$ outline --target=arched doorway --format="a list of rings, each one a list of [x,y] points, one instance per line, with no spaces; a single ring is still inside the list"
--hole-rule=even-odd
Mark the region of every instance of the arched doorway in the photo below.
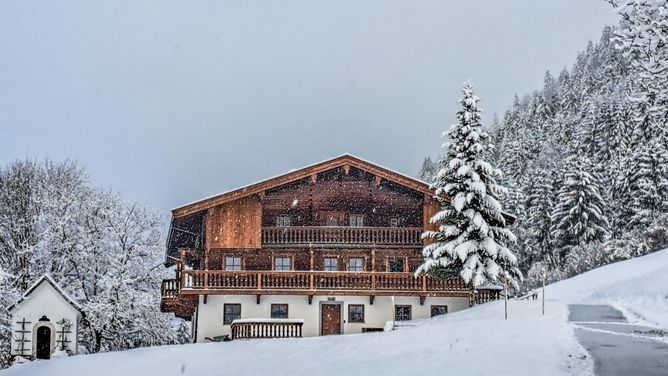
[[[50,359],[51,351],[51,341],[52,335],[50,326],[43,325],[38,327],[36,333],[36,351],[35,355],[37,359]]]
[[[51,329],[47,326],[42,326],[37,329],[36,354],[36,359],[49,359],[51,354]]]

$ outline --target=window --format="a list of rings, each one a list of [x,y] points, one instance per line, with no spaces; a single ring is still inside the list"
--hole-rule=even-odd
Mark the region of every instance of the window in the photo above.
[[[350,226],[353,227],[363,227],[364,225],[364,216],[362,215],[350,215]]]
[[[336,258],[326,257],[328,258],[324,258],[324,270],[327,271],[337,271],[338,269],[338,259]]]
[[[431,308],[431,317],[437,316],[440,315],[447,314],[448,310],[448,309],[447,305],[432,305]]]
[[[276,226],[279,227],[290,227],[291,225],[291,217],[289,216],[277,216],[276,219]]]
[[[349,261],[348,270],[351,271],[356,272],[360,272],[364,271],[364,260],[365,259],[357,257],[359,258],[350,258]]]
[[[326,226],[338,226],[338,221],[335,217],[331,216],[329,216],[326,221]]]
[[[348,321],[351,323],[361,323],[365,322],[364,311],[364,305],[357,305],[351,304],[347,307],[349,308],[348,315]]]
[[[394,217],[390,219],[390,226],[393,227],[398,227],[403,225],[404,221],[402,217]]]
[[[241,304],[224,304],[224,325],[230,325],[233,321],[241,318]]]
[[[229,256],[225,258],[225,270],[228,271],[239,271],[243,268],[241,267],[242,263],[241,257],[237,257]]]
[[[404,259],[390,259],[388,262],[388,268],[389,272],[403,272],[405,271],[404,264]]]
[[[291,259],[290,257],[286,256],[275,257],[275,271],[290,271],[292,270]]]
[[[395,308],[395,320],[398,321],[408,321],[412,319],[411,310],[411,306],[409,305],[396,305]]]
[[[271,304],[271,318],[274,319],[287,319],[288,317],[288,304]]]

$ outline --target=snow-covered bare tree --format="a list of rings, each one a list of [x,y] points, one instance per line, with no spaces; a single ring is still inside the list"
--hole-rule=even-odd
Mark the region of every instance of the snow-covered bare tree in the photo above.
[[[481,127],[481,112],[478,106],[479,99],[474,93],[471,84],[465,83],[463,90],[463,97],[460,101],[461,108],[457,113],[458,122],[451,127],[447,133],[448,141],[445,155],[439,162],[440,169],[435,180],[436,198],[440,201],[442,210],[431,219],[432,223],[439,223],[439,231],[426,232],[423,236],[434,241],[423,249],[424,264],[418,269],[418,273],[426,272],[435,274],[458,275],[474,286],[479,286],[486,282],[497,282],[506,272],[515,286],[522,275],[517,267],[517,258],[508,247],[515,241],[515,237],[507,227],[499,198],[506,190],[496,182],[501,173],[482,158],[489,141],[489,136]]]
[[[176,330],[182,321],[160,311],[159,286],[163,271],[161,265],[164,242],[161,230],[164,224],[158,215],[141,205],[127,202],[115,193],[92,187],[84,169],[74,162],[53,162],[15,161],[0,170],[0,261],[8,277],[0,292],[0,302],[11,302],[35,280],[45,273],[49,274],[82,304],[86,315],[81,327],[82,339],[80,343],[89,352],[126,349],[132,347],[183,342],[186,338]],[[0,310],[0,342],[9,340],[3,334],[6,327],[7,312]],[[0,347],[8,346],[7,342],[1,342]]]

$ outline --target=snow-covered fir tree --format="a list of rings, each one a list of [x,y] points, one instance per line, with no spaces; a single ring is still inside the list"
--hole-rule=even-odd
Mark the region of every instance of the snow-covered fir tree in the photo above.
[[[609,225],[605,215],[606,204],[601,194],[601,189],[599,179],[592,171],[592,164],[586,156],[573,156],[564,162],[563,184],[558,192],[557,201],[551,216],[551,220],[553,224],[551,231],[556,246],[561,250],[562,256],[573,246],[603,240],[608,234]]]
[[[436,175],[437,171],[437,164],[432,161],[431,157],[426,157],[424,160],[422,165],[418,174],[418,178],[424,182],[431,183],[434,179]]]
[[[507,228],[500,201],[500,197],[506,190],[496,182],[501,173],[482,158],[489,143],[489,136],[481,127],[481,112],[478,106],[479,99],[474,93],[471,84],[465,83],[463,90],[463,97],[460,101],[461,108],[457,113],[458,122],[452,126],[447,133],[446,154],[439,162],[440,169],[435,179],[436,197],[441,203],[442,210],[431,219],[432,223],[439,223],[439,231],[426,232],[423,236],[434,241],[423,249],[424,263],[418,270],[418,274],[424,272],[437,274],[458,275],[474,286],[479,286],[488,281],[496,282],[507,273],[510,277],[511,283],[516,284],[521,278],[521,274],[517,266],[517,258],[508,247],[516,240],[512,232]]]
[[[588,43],[570,68],[565,69],[555,78],[546,72],[543,88],[521,99],[517,96],[511,100],[509,109],[499,126],[493,128],[492,136],[495,141],[498,165],[504,172],[503,185],[510,189],[507,208],[518,217],[511,229],[518,237],[520,268],[527,273],[536,262],[548,268],[551,276],[559,278],[634,254],[626,251],[628,244],[635,244],[643,252],[655,251],[661,242],[652,240],[643,229],[656,223],[668,213],[668,102],[668,30],[665,26],[667,0],[610,0],[620,15],[620,25],[604,28],[598,43]],[[576,181],[592,181],[600,199],[596,205],[601,217],[588,218],[577,226],[568,210],[569,195],[577,191]],[[545,150],[555,149],[550,164],[544,164]],[[590,248],[602,253],[595,257],[580,257]],[[551,199],[542,192],[559,193]],[[569,258],[564,257],[570,249],[574,249]]]

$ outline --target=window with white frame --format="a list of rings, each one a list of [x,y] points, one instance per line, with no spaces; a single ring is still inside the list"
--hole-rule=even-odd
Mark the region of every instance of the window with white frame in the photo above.
[[[360,272],[364,271],[364,259],[360,257],[349,258],[348,271],[356,272]]]
[[[238,271],[242,270],[242,259],[241,257],[231,256],[227,256],[225,259],[225,270],[228,271]]]
[[[364,225],[364,216],[362,215],[356,214],[352,214],[354,215],[350,215],[350,227],[363,227]]]
[[[290,257],[288,256],[279,256],[275,258],[274,263],[274,270],[277,271],[291,271],[292,269],[292,261]]]
[[[324,258],[324,270],[327,271],[337,271],[338,269],[338,259],[333,257],[328,257]]]
[[[279,227],[290,227],[291,225],[291,217],[289,216],[283,215],[285,216],[277,216],[276,219],[276,226]]]
[[[402,217],[392,217],[390,220],[390,226],[393,227],[398,227],[402,226],[404,222],[404,218]]]

